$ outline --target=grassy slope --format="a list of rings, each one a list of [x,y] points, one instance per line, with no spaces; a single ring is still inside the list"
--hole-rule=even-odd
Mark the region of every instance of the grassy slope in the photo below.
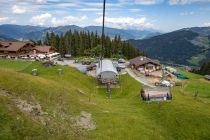
[[[204,52],[200,53],[196,55],[191,57],[188,61],[190,63],[194,65],[199,65],[202,61],[206,59],[206,53],[208,52]],[[209,47],[209,42],[210,42],[208,38],[209,37],[204,37],[198,36],[200,37],[196,37],[195,40],[196,40],[201,43],[197,46],[204,48],[204,49],[208,49]]]
[[[22,99],[35,102],[40,103],[44,111],[48,111],[51,125],[45,126],[33,121],[33,116],[28,116],[18,110],[12,102],[6,97],[0,95],[0,139],[24,139],[47,139],[97,139],[156,139],[208,139],[210,136],[210,108],[209,103],[205,102],[209,100],[210,89],[209,82],[202,80],[201,76],[188,73],[183,73],[190,77],[190,80],[185,82],[185,86],[172,89],[174,94],[174,99],[172,102],[148,103],[139,100],[139,91],[142,86],[127,75],[121,77],[121,88],[111,90],[112,99],[105,99],[105,89],[96,89],[94,79],[84,75],[72,68],[58,66],[51,68],[44,68],[38,63],[10,61],[0,60],[0,86],[15,94]],[[82,133],[77,131],[68,120],[68,115],[77,115],[83,110],[91,113],[97,125],[97,129],[86,133]],[[39,76],[31,76],[31,68],[38,68]],[[63,76],[58,76],[55,71],[59,68],[63,68]],[[200,96],[195,101],[193,96],[196,89]],[[53,133],[47,132],[53,128]]]
[[[188,59],[188,62],[194,65],[199,65],[199,64],[202,60],[206,59],[206,57],[204,53],[200,54],[198,54],[194,56],[193,55],[189,61]]]

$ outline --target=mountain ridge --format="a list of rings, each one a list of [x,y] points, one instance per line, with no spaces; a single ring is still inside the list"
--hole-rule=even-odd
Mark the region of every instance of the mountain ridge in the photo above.
[[[45,37],[47,32],[53,32],[59,35],[65,34],[66,32],[70,30],[74,31],[75,30],[79,31],[92,32],[96,32],[100,35],[102,31],[101,26],[94,26],[80,27],[76,25],[70,25],[54,27],[45,27],[26,25],[20,25],[6,24],[2,24],[4,25],[0,25],[0,34],[3,35],[7,36],[7,38],[12,38],[18,40],[41,40]],[[115,35],[120,35],[124,40],[131,39],[140,39],[149,37],[161,34],[157,31],[153,30],[131,30],[119,29],[107,27],[105,27],[105,34],[113,38],[114,38]]]
[[[210,59],[210,27],[194,27],[192,28],[186,28],[171,32],[163,34],[146,39],[135,40],[133,39],[127,41],[131,43],[131,44],[143,51],[147,52],[148,56],[154,59],[159,59],[161,62],[168,63],[186,65],[200,65],[205,61]]]

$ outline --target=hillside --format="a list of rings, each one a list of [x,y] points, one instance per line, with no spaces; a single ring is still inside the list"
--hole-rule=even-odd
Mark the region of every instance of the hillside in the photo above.
[[[35,139],[39,140],[50,139],[98,139],[103,140],[112,139],[158,139],[163,140],[186,139],[207,139],[210,137],[209,128],[210,118],[209,93],[210,89],[209,82],[204,80],[201,76],[189,73],[185,73],[191,80],[185,81],[184,87],[177,87],[172,89],[174,99],[170,102],[166,102],[154,103],[156,102],[145,103],[139,99],[139,93],[141,85],[127,75],[121,76],[121,88],[111,90],[112,99],[105,99],[105,89],[97,89],[93,78],[87,76],[72,68],[59,66],[48,68],[44,68],[40,63],[36,62],[0,60],[0,135],[0,139]],[[79,123],[80,127],[74,123],[78,121],[78,116],[80,121],[85,120],[82,124],[87,123],[91,126],[95,125],[96,129],[89,130]],[[23,102],[27,107],[41,105],[35,113],[29,111],[24,106],[20,106]],[[39,76],[31,76],[31,68],[38,68]],[[59,67],[63,69],[63,75],[59,76],[55,73]],[[194,91],[198,91],[198,97],[194,99]],[[3,93],[6,91],[10,93],[7,94]],[[199,80],[199,85],[196,84]]]
[[[25,35],[31,32],[37,32],[42,30],[46,28],[43,27],[35,26],[26,25],[26,26],[17,25],[5,24],[4,25],[0,25],[0,34],[3,38],[4,35],[6,38],[18,39],[16,40],[21,39],[26,39],[26,36]]]
[[[40,40],[45,38],[47,32],[51,33],[52,32],[53,32],[60,35],[65,33],[70,30],[75,31],[73,30],[88,32],[96,32],[99,34],[101,34],[102,28],[101,30],[101,26],[93,26],[81,27],[74,25],[70,25],[54,27],[45,27],[33,26],[25,25],[27,26],[22,25],[18,25],[7,24],[3,25],[0,25],[0,33],[1,35],[5,35],[8,38],[18,39],[22,39],[29,40],[29,39],[36,40]],[[105,34],[113,38],[114,38],[115,35],[120,35],[124,40],[131,39],[140,39],[149,37],[161,34],[157,31],[153,30],[128,30],[118,29],[106,27],[105,30]]]
[[[182,30],[191,30],[189,31],[195,32],[203,36],[210,36],[210,27],[195,27],[191,28],[186,28]]]
[[[210,53],[210,45],[209,36],[201,36],[205,33],[206,27],[202,30],[198,30],[197,28],[194,28],[190,29],[184,29],[164,34],[147,39],[137,40],[130,40],[128,41],[136,47],[143,51],[146,51],[151,58],[158,59],[163,62],[170,63],[189,65],[201,65],[205,60],[210,59],[209,55]]]

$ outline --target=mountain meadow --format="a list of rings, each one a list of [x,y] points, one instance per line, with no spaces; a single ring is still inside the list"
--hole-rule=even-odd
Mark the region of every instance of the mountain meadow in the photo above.
[[[95,79],[82,73],[75,69],[70,67],[58,65],[54,67],[43,67],[40,62],[19,61],[11,60],[0,60],[0,139],[5,140],[18,140],[31,139],[35,140],[58,139],[96,139],[100,140],[115,139],[125,140],[130,139],[151,139],[160,140],[191,139],[200,140],[209,139],[210,135],[209,131],[210,127],[210,105],[209,92],[210,90],[209,81],[204,80],[202,76],[182,71],[183,74],[187,75],[191,80],[182,80],[182,86],[172,88],[173,96],[173,100],[166,102],[145,102],[140,99],[140,91],[143,86],[126,74],[120,77],[120,87],[115,89],[111,89],[111,99],[106,99],[106,89],[97,89]],[[33,76],[30,71],[34,68],[38,68],[38,76]],[[63,73],[59,76],[56,69],[62,69]]]

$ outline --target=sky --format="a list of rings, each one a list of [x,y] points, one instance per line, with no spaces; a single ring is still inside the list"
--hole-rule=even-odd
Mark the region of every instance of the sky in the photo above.
[[[206,26],[210,26],[210,0],[106,0],[106,13],[105,26],[110,27],[122,29],[145,30],[151,30],[149,29],[157,30],[163,32],[168,32],[176,30],[183,28],[199,26],[200,27]],[[87,26],[95,25],[100,26],[102,21],[102,16],[103,0],[0,0],[0,24],[10,24],[43,26],[48,27],[52,27],[68,25],[77,25],[82,27]]]

